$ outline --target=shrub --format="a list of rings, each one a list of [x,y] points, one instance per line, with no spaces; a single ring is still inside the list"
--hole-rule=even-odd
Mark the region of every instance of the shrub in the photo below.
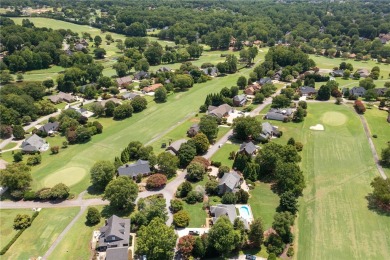
[[[356,100],[354,103],[354,105],[356,112],[360,114],[365,114],[363,113],[367,110],[366,109],[364,105],[360,100]]]
[[[201,202],[203,201],[203,197],[202,193],[201,193],[197,191],[191,191],[187,194],[187,198],[186,196],[185,201],[189,204],[195,204],[197,202]]]
[[[184,182],[179,186],[178,191],[178,196],[182,198],[186,197],[191,190],[192,192],[192,186],[190,182],[186,181]]]
[[[26,191],[24,194],[23,199],[26,201],[30,201],[35,200],[36,196],[34,191]]]
[[[230,192],[226,192],[222,197],[221,201],[223,205],[224,204],[235,204],[237,200],[237,199],[234,193]]]
[[[31,224],[31,217],[29,215],[25,214],[21,215],[22,214],[17,214],[14,220],[14,224],[13,225],[14,229],[19,230],[28,228]]]
[[[230,168],[227,166],[220,166],[218,169],[218,178],[222,178],[224,174],[230,172]]]
[[[211,161],[211,165],[215,167],[220,167],[221,166],[221,162]]]
[[[207,194],[211,196],[216,195],[218,195],[218,182],[214,180],[210,180],[212,181],[208,181],[205,185],[205,189]]]
[[[99,210],[97,208],[93,207],[89,207],[87,213],[86,218],[86,222],[91,225],[95,225],[99,223],[100,221],[101,216]]]
[[[178,212],[183,209],[183,204],[181,200],[177,199],[172,199],[170,202],[170,210],[174,213]]]
[[[68,142],[66,141],[65,140],[62,144],[62,148],[67,148],[68,146]]]
[[[11,193],[11,195],[14,199],[19,200],[23,198],[24,194],[25,193],[21,190],[13,190]]]
[[[146,188],[149,189],[157,189],[161,188],[166,185],[167,181],[167,177],[165,175],[161,174],[153,174],[147,179],[146,184]]]
[[[40,164],[41,163],[41,159],[42,159],[40,154],[38,154],[30,156],[27,160],[27,165],[31,166]]]
[[[183,210],[181,210],[173,215],[173,224],[177,227],[185,227],[189,225],[190,218],[188,212]]]
[[[13,156],[14,162],[21,162],[23,160],[23,156],[22,152],[15,152]]]
[[[58,154],[59,150],[59,146],[52,146],[50,149],[52,154]]]
[[[292,257],[294,255],[294,251],[293,247],[290,246],[288,249],[287,254],[288,257]]]
[[[295,145],[296,150],[298,151],[302,151],[303,149],[303,144],[300,142],[296,142]]]
[[[50,190],[50,198],[53,199],[65,199],[69,196],[69,192],[70,188],[65,185],[66,184],[61,183],[57,184],[53,187]]]
[[[375,134],[371,137],[376,138],[377,138],[377,135]]]

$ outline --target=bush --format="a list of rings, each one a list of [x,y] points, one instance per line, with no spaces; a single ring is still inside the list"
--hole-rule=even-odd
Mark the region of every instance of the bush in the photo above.
[[[377,135],[375,134],[371,137],[376,138],[377,138]]]
[[[230,172],[230,168],[227,166],[220,166],[218,169],[218,178],[222,178],[224,174]]]
[[[303,150],[303,144],[300,142],[296,142],[295,145],[296,150],[299,152]]]
[[[101,217],[100,213],[98,209],[94,207],[89,207],[87,213],[86,218],[86,222],[91,225],[95,225],[99,223],[101,218]]]
[[[62,148],[67,148],[68,146],[68,142],[66,141],[65,140],[62,144]]]
[[[52,146],[50,149],[52,154],[58,154],[59,150],[59,146]]]
[[[195,204],[197,202],[201,202],[203,201],[203,197],[202,193],[195,191],[191,191],[187,194],[187,198],[186,196],[185,201],[189,204]]]
[[[190,182],[186,181],[184,182],[179,186],[178,191],[178,195],[177,193],[178,197],[179,197],[183,198],[187,196],[190,191],[192,191],[192,186]]]
[[[167,182],[167,178],[165,175],[161,174],[153,174],[147,179],[146,184],[146,188],[149,189],[159,189],[165,186]]]
[[[187,176],[188,180],[193,181],[199,181],[203,179],[204,175],[206,172],[203,165],[197,162],[192,162],[188,165],[187,170]]]
[[[16,152],[13,156],[14,162],[21,162],[23,160],[23,156],[22,152]]]
[[[181,200],[177,199],[172,199],[170,202],[170,210],[174,213],[178,212],[183,209],[183,204]]]
[[[364,105],[360,100],[356,100],[354,104],[355,109],[357,113],[361,114],[365,114],[363,113],[367,110],[366,109]]]
[[[36,196],[34,191],[26,191],[24,194],[23,199],[26,201],[30,201],[35,200]]]
[[[14,220],[14,224],[13,225],[14,229],[19,230],[28,228],[31,224],[31,217],[29,215],[25,214],[21,215],[22,214],[17,214]]]
[[[249,193],[241,189],[239,191],[235,193],[236,201],[236,203],[241,204],[246,204],[248,201],[249,197]]]
[[[215,167],[220,167],[221,166],[221,162],[211,161],[211,165]]]
[[[234,193],[230,192],[226,192],[222,197],[221,201],[223,205],[224,204],[235,204],[237,200],[237,199]]]
[[[27,165],[32,166],[37,165],[41,163],[41,160],[42,158],[40,154],[38,154],[30,156],[27,160]]]
[[[189,225],[190,218],[188,212],[183,210],[181,210],[173,215],[173,224],[177,227],[185,227]]]
[[[288,249],[287,254],[288,257],[292,257],[294,255],[294,251],[293,247],[290,246]]]
[[[19,200],[23,198],[24,194],[25,193],[21,190],[13,190],[11,193],[11,195],[14,199]]]
[[[205,189],[207,194],[211,196],[216,195],[218,195],[218,182],[214,180],[210,180],[212,181],[208,181],[205,185]]]

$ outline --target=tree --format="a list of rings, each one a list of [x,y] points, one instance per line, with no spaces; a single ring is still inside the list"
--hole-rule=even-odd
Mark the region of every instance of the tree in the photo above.
[[[330,99],[331,93],[331,88],[326,85],[322,85],[318,91],[317,95],[317,99],[322,101],[326,101]]]
[[[166,102],[167,98],[167,92],[166,88],[162,87],[158,88],[155,92],[154,98],[156,102],[161,103],[162,103]]]
[[[201,132],[206,135],[209,141],[209,142],[213,142],[217,136],[218,132],[218,125],[215,117],[207,115],[208,116],[203,116],[200,120],[199,126],[200,132]]]
[[[98,117],[102,116],[105,112],[105,110],[103,106],[99,103],[93,103],[91,106],[91,110],[94,114],[97,118]]]
[[[390,144],[384,149],[382,149],[381,154],[381,161],[382,165],[387,166],[385,167],[389,167],[390,165]]]
[[[13,134],[14,138],[18,140],[23,139],[24,139],[25,135],[25,132],[22,126],[20,125],[15,125],[13,128]]]
[[[193,78],[189,75],[185,74],[179,74],[174,78],[173,83],[175,88],[178,88],[182,90],[189,88],[190,88],[193,86],[194,82]]]
[[[203,179],[204,175],[206,172],[204,166],[196,162],[192,162],[188,165],[187,170],[187,179],[191,181],[199,181]]]
[[[183,210],[181,210],[173,215],[173,223],[176,227],[183,228],[188,226],[189,225],[190,217],[187,211]]]
[[[5,139],[7,139],[11,137],[13,133],[13,130],[11,126],[2,124],[0,126],[0,138]],[[2,112],[1,110],[0,115]],[[3,114],[2,114],[3,116],[5,115]]]
[[[148,71],[150,66],[148,62],[145,58],[138,60],[135,65],[134,67],[136,71],[146,71],[144,72]]]
[[[298,202],[295,194],[291,191],[286,191],[280,195],[280,201],[278,209],[279,211],[284,212],[282,211],[287,211],[294,215],[297,213],[298,209]]]
[[[243,174],[244,178],[252,181],[256,181],[259,177],[260,171],[260,167],[258,164],[254,163],[246,163],[246,165],[243,171]]]
[[[278,162],[275,169],[275,173],[277,180],[275,187],[277,190],[278,194],[282,194],[285,192],[290,191],[296,196],[301,196],[303,190],[305,186],[304,177],[298,165],[294,163],[290,162]],[[292,148],[295,150],[295,147]]]
[[[245,204],[247,203],[249,198],[249,194],[248,192],[243,190],[244,189],[239,189],[235,194],[236,199],[236,203],[241,204]]]
[[[219,252],[222,256],[228,255],[236,246],[237,239],[236,234],[230,221],[227,217],[223,216],[218,218],[216,222],[209,231],[208,237],[209,239],[209,244]]]
[[[390,210],[390,189],[389,191],[390,183],[390,179],[386,179],[386,180],[380,177],[376,177],[370,184],[373,189],[373,191],[372,196],[377,204],[382,208],[386,210]]]
[[[169,178],[175,175],[178,168],[179,163],[179,159],[175,156],[167,152],[162,152],[162,153],[158,155],[157,160],[158,166],[159,164],[159,169],[162,173],[166,174],[168,178]]]
[[[21,162],[23,160],[23,156],[22,152],[15,152],[13,156],[14,162]]]
[[[22,120],[23,125],[29,124],[32,120],[30,116],[23,116],[21,122]]]
[[[59,146],[52,146],[51,148],[50,146],[51,153],[54,154],[58,154],[59,152]]]
[[[147,101],[144,97],[138,96],[132,100],[131,104],[132,108],[133,106],[134,112],[140,112],[147,108]]]
[[[244,153],[238,153],[235,158],[233,164],[233,168],[239,171],[244,171],[244,170],[251,161],[251,156]]]
[[[127,118],[132,116],[133,110],[133,108],[131,104],[129,104],[125,103],[120,105],[115,108],[113,113],[114,119],[119,120]]]
[[[196,155],[196,149],[194,145],[190,144],[188,142],[183,144],[182,144],[178,152],[178,154],[179,162],[182,167],[186,167],[193,159]]]
[[[366,109],[363,103],[361,103],[363,102],[359,100],[355,100],[354,105],[354,107],[357,113],[361,114],[365,114],[363,113],[367,110]]]
[[[294,216],[289,212],[279,212],[281,213],[276,213],[274,217],[274,221],[272,225],[272,227],[282,239],[284,243],[291,243],[293,240],[293,235],[291,232],[291,226],[293,225],[294,221]]]
[[[245,76],[240,76],[237,81],[237,85],[240,89],[244,89],[247,84],[247,80]]]
[[[161,45],[157,42],[152,42],[146,50],[145,49],[144,55],[148,62],[152,65],[158,65],[161,63],[161,59],[163,54],[163,49]]]
[[[239,117],[233,120],[233,133],[235,137],[236,138],[240,140],[245,141],[251,138],[257,140],[261,137],[260,136],[262,129],[262,125],[260,121],[258,121],[255,117],[251,117],[247,116],[249,117]]]
[[[276,256],[274,255],[279,255],[283,252],[285,245],[282,240],[280,236],[276,234],[271,234],[268,238],[267,242],[265,244],[267,247],[267,252],[271,254],[270,255],[268,258],[270,259],[270,256],[272,256],[271,260],[272,259],[276,259]]]
[[[109,200],[112,207],[120,209],[127,209],[131,207],[137,197],[138,193],[138,186],[129,177],[125,176],[119,176],[119,177],[111,181],[106,187],[103,198],[105,200]]]
[[[22,73],[18,73],[17,76],[17,80],[18,82],[22,82],[24,78]]]
[[[255,103],[262,104],[265,98],[265,96],[261,93],[257,92],[259,93],[256,93],[254,98],[253,101]]]
[[[186,197],[191,190],[192,192],[192,186],[190,182],[186,181],[184,182],[179,186],[178,191],[179,194],[178,195],[182,198]]]
[[[103,48],[96,48],[94,51],[95,58],[98,59],[103,59],[106,54],[106,50]]]
[[[179,251],[182,258],[184,259],[188,259],[191,255],[192,252],[194,248],[195,240],[196,240],[194,236],[190,235],[186,235],[186,236],[181,237],[178,242],[178,251]]]
[[[305,111],[302,107],[298,107],[296,111],[294,112],[293,117],[293,121],[296,122],[303,122],[304,120],[305,115]]]
[[[345,79],[349,79],[350,75],[351,75],[351,71],[347,69],[346,69],[343,74],[343,78]]]
[[[99,223],[100,223],[101,216],[99,210],[97,208],[93,207],[88,207],[88,209],[86,217],[86,222],[90,225],[95,225]]]
[[[5,84],[10,82],[13,81],[13,76],[11,75],[9,70],[2,70],[0,74],[0,83],[1,83]]]
[[[373,79],[370,77],[368,77],[359,81],[359,86],[362,87],[367,90],[372,89],[373,89],[377,86],[374,83]]]
[[[149,189],[159,189],[165,186],[167,182],[167,178],[165,175],[161,174],[153,174],[147,179],[146,184],[146,188]]]
[[[248,234],[248,238],[252,245],[257,248],[260,248],[263,242],[264,238],[264,229],[263,222],[261,218],[257,218],[252,221]]]
[[[206,193],[210,196],[213,196],[218,195],[218,189],[219,183],[215,180],[212,180],[208,181],[205,185],[205,189]]]
[[[237,200],[237,199],[234,193],[230,192],[226,192],[222,197],[221,202],[224,204],[236,204]]]
[[[69,195],[69,193],[70,189],[66,185],[62,183],[58,183],[50,189],[50,197],[53,199],[66,199]]]
[[[30,216],[26,214],[20,215],[22,214],[17,214],[14,220],[14,224],[13,225],[14,229],[18,230],[22,230],[28,228],[31,224],[32,221]]]
[[[198,155],[200,155],[206,153],[210,145],[209,141],[207,137],[204,133],[198,133],[190,140],[195,146]]]
[[[170,210],[174,213],[178,212],[183,209],[183,202],[181,200],[177,199],[172,199],[170,202]]]
[[[91,175],[91,181],[92,185],[101,190],[104,190],[105,188],[110,182],[114,178],[116,169],[115,168],[113,164],[109,161],[97,161],[92,167],[90,171]]]
[[[276,96],[272,99],[272,107],[275,108],[283,108],[290,107],[291,99],[286,96],[287,95],[281,94]]]
[[[100,46],[102,42],[102,38],[98,35],[97,34],[94,38],[94,43],[96,47],[99,47]]]
[[[177,236],[174,231],[172,227],[167,227],[162,219],[158,218],[154,218],[147,226],[142,226],[137,234],[138,238],[137,243],[136,255],[146,255],[147,259],[154,260],[169,260],[173,258],[174,254],[174,249],[176,242]]]
[[[110,100],[111,101],[106,102],[104,109],[105,107],[105,115],[108,117],[110,117],[114,115],[114,113],[116,106],[114,102]]]
[[[126,74],[128,70],[128,65],[127,67],[126,63],[122,62],[116,62],[118,63],[114,64],[113,68],[114,68],[119,78],[120,77],[124,77]]]

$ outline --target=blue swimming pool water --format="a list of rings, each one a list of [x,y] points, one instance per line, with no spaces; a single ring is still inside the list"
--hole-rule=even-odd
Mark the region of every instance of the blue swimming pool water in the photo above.
[[[249,219],[250,218],[250,214],[248,206],[242,206],[239,208],[240,216],[246,219]]]

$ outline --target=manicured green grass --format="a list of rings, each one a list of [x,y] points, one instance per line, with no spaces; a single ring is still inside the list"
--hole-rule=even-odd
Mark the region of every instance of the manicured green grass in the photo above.
[[[7,144],[2,150],[6,150],[11,149],[17,146],[17,143],[13,142],[11,142]]]
[[[212,161],[221,162],[222,165],[225,165],[230,167],[231,169],[234,161],[235,160],[229,160],[229,156],[232,151],[236,152],[239,150],[239,146],[238,144],[234,144],[224,143],[220,149],[213,155],[211,159]]]
[[[34,257],[43,256],[54,241],[79,211],[78,207],[74,208],[62,208],[42,209],[30,227],[24,231],[3,257],[5,259],[28,259]]]
[[[380,158],[382,149],[386,148],[388,143],[390,140],[390,125],[387,121],[387,117],[388,115],[387,111],[380,110],[374,107],[371,109],[367,109],[364,115],[366,119],[370,129],[371,135],[377,135],[377,138],[372,138],[377,152]],[[390,168],[383,168],[388,177],[390,177]]]
[[[276,209],[279,204],[279,199],[278,195],[274,193],[271,189],[270,184],[262,183],[257,181],[255,189],[250,191],[250,198],[248,203],[251,207],[254,218],[260,217],[263,221],[264,226],[265,230],[270,228],[272,226],[273,218],[276,212]]]
[[[206,211],[202,209],[203,204],[198,202],[198,203],[190,205],[185,202],[183,202],[183,209],[189,213],[190,217],[190,222],[188,227],[197,228],[199,228],[206,224],[206,221],[207,215]]]
[[[89,259],[92,254],[91,248],[90,243],[94,230],[97,230],[104,225],[104,218],[101,218],[100,223],[93,226],[88,226],[85,224],[87,212],[86,210],[85,212],[78,220],[75,224],[69,231],[64,238],[58,245],[48,259],[61,259],[78,260]],[[102,208],[101,206],[96,206],[100,211]]]
[[[282,124],[284,133],[283,137],[277,141],[286,143],[292,132],[295,139],[303,142],[302,161],[301,166],[306,179],[306,187],[303,197],[300,201],[300,208],[299,215],[294,228],[296,237],[294,245],[298,251],[295,259],[390,259],[390,236],[390,222],[388,216],[380,215],[373,211],[369,210],[366,197],[372,190],[370,186],[371,180],[378,175],[362,125],[358,117],[353,110],[346,106],[339,106],[327,103],[308,105],[308,115],[304,122],[299,124],[290,123]],[[332,111],[332,117],[346,118],[345,124],[339,125],[340,120],[335,121],[325,117],[327,111]],[[308,128],[319,123],[324,125],[325,131],[313,131]]]
[[[18,213],[23,215],[26,214],[30,216],[32,216],[33,212],[31,209],[16,209],[14,210],[1,210],[0,213],[0,221],[1,225],[0,232],[0,247],[1,249],[15,236],[18,231],[13,228],[14,219]]]
[[[231,130],[231,127],[219,126],[218,129],[217,140],[218,140],[224,136],[225,134]]]

